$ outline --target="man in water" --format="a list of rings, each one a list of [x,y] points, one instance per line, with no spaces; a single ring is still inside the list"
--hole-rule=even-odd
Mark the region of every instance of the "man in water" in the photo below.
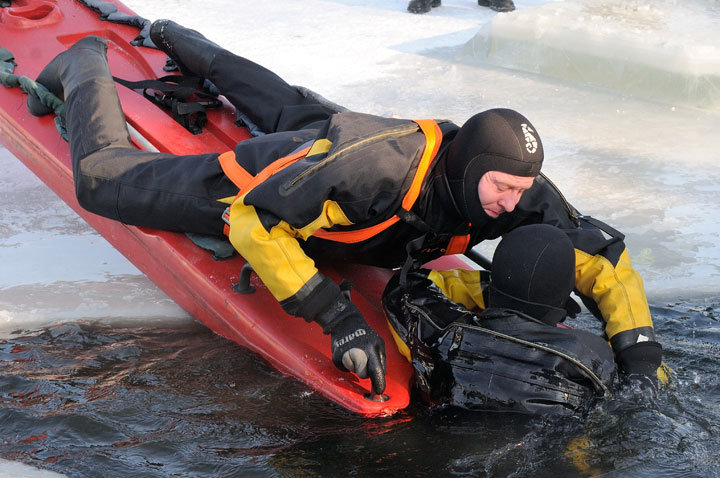
[[[383,295],[383,305],[399,349],[412,362],[418,388],[430,404],[449,404],[475,410],[493,410],[548,414],[582,413],[597,398],[605,396],[612,387],[616,372],[612,350],[604,338],[588,332],[559,325],[576,305],[569,297],[575,286],[575,250],[567,235],[557,228],[546,224],[535,224],[516,228],[505,236],[494,253],[489,282],[483,271],[469,270],[435,271],[421,270],[393,277]],[[655,370],[646,370],[640,380]]]
[[[496,238],[524,224],[545,223],[562,229],[575,244],[577,288],[604,324],[621,370],[658,367],[661,356],[641,279],[631,264],[620,234],[600,222],[580,215],[541,173],[543,145],[534,126],[520,113],[507,109],[494,109],[475,114],[460,127],[450,122],[392,119],[347,111],[291,85],[267,69],[218,46],[200,34],[167,20],[158,20],[150,28],[152,41],[175,61],[183,72],[209,79],[236,108],[247,115],[266,134],[238,143],[234,151],[182,156],[136,150],[131,143],[106,57],[107,44],[100,37],[86,37],[55,58],[36,79],[67,103],[66,118],[78,203],[91,212],[129,224],[175,231],[219,235],[225,231],[234,247],[251,265],[287,313],[318,324],[331,336],[333,363],[339,368],[371,379],[376,394],[385,390],[385,344],[337,284],[317,270],[314,260],[356,262],[391,268],[411,260],[420,263],[447,254],[463,253],[483,240]],[[28,99],[28,109],[37,116],[50,112],[33,97]]]

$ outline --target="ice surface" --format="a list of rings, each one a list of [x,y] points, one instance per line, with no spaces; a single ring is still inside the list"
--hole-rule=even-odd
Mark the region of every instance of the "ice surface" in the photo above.
[[[556,1],[517,1],[517,11],[503,15],[478,7],[474,0],[448,0],[427,15],[408,15],[405,0],[208,1],[199,10],[183,0],[129,0],[127,6],[149,19],[170,18],[196,29],[235,52],[269,67],[294,84],[304,85],[351,109],[378,114],[394,113],[410,118],[446,118],[460,123],[478,111],[494,107],[515,108],[530,118],[543,138],[547,157],[544,170],[582,212],[603,219],[625,233],[632,260],[643,276],[650,301],[716,295],[720,289],[720,170],[716,165],[720,143],[716,89],[718,69],[717,28],[720,10],[717,2]],[[166,318],[187,316],[76,216],[4,149],[0,149],[0,328],[6,331],[76,318]],[[701,89],[707,104],[694,104],[686,93],[694,78],[710,78]],[[652,91],[652,86],[664,71],[679,85],[674,93]],[[632,77],[619,76],[618,83],[597,86],[604,70],[632,72]],[[496,42],[491,55],[481,56],[480,42]]]
[[[46,470],[42,470],[17,462],[8,461],[0,458],[0,475],[4,478],[62,478],[68,476],[65,475]]]
[[[605,87],[652,100],[719,111],[720,107],[720,23],[717,3],[683,2],[664,0],[649,2],[622,0],[586,0],[582,2],[559,2],[521,11],[514,15],[500,15],[486,25],[466,46],[463,53],[468,59],[552,77],[575,83]]]
[[[0,218],[0,337],[19,329],[31,329],[69,320],[95,319],[110,320],[153,320],[188,317],[186,313],[163,293],[89,226],[4,148],[0,148]]]

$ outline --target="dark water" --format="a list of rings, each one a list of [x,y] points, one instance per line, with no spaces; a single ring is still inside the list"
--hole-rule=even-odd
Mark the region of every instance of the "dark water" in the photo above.
[[[674,370],[672,384],[661,389],[657,400],[643,400],[629,390],[595,407],[586,417],[548,418],[492,413],[469,413],[456,410],[430,410],[418,402],[395,417],[368,420],[349,414],[297,382],[272,370],[262,359],[210,332],[203,325],[184,322],[177,326],[124,327],[116,323],[67,323],[35,331],[19,331],[0,341],[0,457],[74,476],[380,476],[622,476],[703,477],[720,476],[720,298],[668,304],[652,308],[658,333],[664,346],[666,363]],[[574,326],[598,329],[593,318],[581,316]]]

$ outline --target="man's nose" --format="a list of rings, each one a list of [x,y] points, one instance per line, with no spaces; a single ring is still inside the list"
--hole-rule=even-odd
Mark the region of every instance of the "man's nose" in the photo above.
[[[512,212],[519,201],[521,196],[521,192],[516,190],[511,190],[506,192],[503,196],[499,202],[503,208],[505,212]]]

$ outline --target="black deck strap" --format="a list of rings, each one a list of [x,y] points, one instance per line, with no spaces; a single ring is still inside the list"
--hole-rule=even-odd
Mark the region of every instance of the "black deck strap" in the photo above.
[[[173,118],[177,122],[190,132],[196,135],[201,133],[203,128],[207,122],[207,118],[204,107],[198,103],[185,103],[173,98],[169,105],[171,109]]]
[[[113,77],[116,82],[130,89],[143,91],[143,96],[155,104],[170,109],[175,120],[193,134],[200,134],[207,120],[206,109],[220,107],[224,105],[213,92],[207,90],[203,79],[195,77],[176,75],[169,75],[153,80],[130,81]],[[155,91],[151,94],[149,90]],[[195,102],[190,100],[196,98]]]
[[[150,38],[149,32],[152,22],[142,17],[135,15],[130,15],[120,12],[115,4],[102,0],[76,0],[81,4],[100,14],[100,19],[114,23],[131,25],[140,29],[138,36],[130,42],[131,45],[138,46],[143,46],[156,49],[157,48]]]

